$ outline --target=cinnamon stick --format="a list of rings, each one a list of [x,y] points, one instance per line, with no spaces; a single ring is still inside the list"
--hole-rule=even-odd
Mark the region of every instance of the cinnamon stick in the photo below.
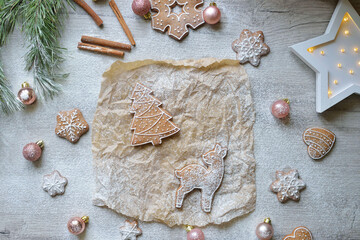
[[[114,0],[111,0],[109,3],[109,4],[117,18],[123,29],[128,38],[133,46],[135,46],[135,42],[131,32],[126,23],[117,6]]]
[[[78,48],[84,50],[101,53],[105,54],[112,55],[120,57],[122,57],[124,56],[124,52],[121,51],[108,48],[99,46],[96,45],[79,42],[78,44]]]
[[[93,19],[98,26],[101,26],[103,23],[102,19],[98,16],[92,8],[83,0],[72,0],[76,3],[86,11]]]
[[[86,43],[98,45],[106,47],[109,47],[117,49],[131,50],[131,45],[123,43],[107,40],[99,38],[88,36],[82,36],[81,38],[81,42]]]

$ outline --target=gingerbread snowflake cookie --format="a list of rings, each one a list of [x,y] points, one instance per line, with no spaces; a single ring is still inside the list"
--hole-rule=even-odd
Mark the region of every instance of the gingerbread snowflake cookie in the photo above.
[[[134,131],[131,142],[131,146],[136,146],[151,143],[155,145],[161,144],[161,139],[168,137],[180,131],[180,128],[178,127],[171,121],[172,117],[170,113],[160,107],[162,104],[160,100],[151,95],[152,91],[151,89],[139,83],[138,82],[130,98],[134,100],[130,110],[131,113],[134,113],[134,117],[131,124],[131,130],[135,130]]]
[[[248,29],[244,29],[241,33],[239,38],[232,42],[232,49],[236,52],[237,58],[241,64],[248,62],[254,66],[258,66],[260,63],[260,57],[267,54],[271,51],[268,45],[264,43],[264,35],[262,31],[252,32]]]
[[[286,202],[289,198],[295,201],[299,201],[300,199],[300,190],[304,189],[306,185],[305,184],[303,180],[299,179],[299,174],[297,170],[293,169],[286,173],[281,171],[277,171],[276,174],[276,179],[270,186],[270,190],[277,194],[277,196],[278,200],[282,203]]]
[[[121,239],[122,240],[136,240],[137,236],[142,234],[142,230],[138,227],[138,223],[137,221],[133,221],[131,222],[127,220],[126,220],[124,226],[120,227]]]
[[[316,160],[320,159],[324,157],[329,153],[333,146],[336,138],[334,133],[329,130],[324,128],[314,127],[313,128],[309,128],[304,131],[303,136],[303,140],[308,147],[308,153],[311,158],[315,160]]]
[[[214,194],[221,184],[224,172],[224,158],[227,153],[227,148],[223,147],[219,144],[216,144],[214,149],[206,153],[202,156],[202,160],[203,164],[191,164],[186,166],[181,169],[175,170],[175,176],[179,179],[181,183],[176,192],[176,199],[175,204],[176,208],[181,208],[183,203],[184,198],[187,193],[189,193],[195,189],[200,189],[202,192],[201,207],[204,212],[210,212],[211,210],[212,202]]]
[[[164,32],[168,27],[168,32],[169,36],[173,37],[178,40],[180,40],[185,37],[188,33],[188,27],[195,29],[201,25],[205,22],[203,18],[203,11],[198,9],[199,5],[203,4],[203,0],[151,0],[151,9],[158,12],[152,18],[152,28]],[[178,14],[172,11],[175,6],[180,6],[182,9],[181,13]]]
[[[57,170],[56,170],[51,173],[43,176],[43,184],[42,186],[43,190],[47,192],[53,197],[57,195],[63,194],[65,191],[65,186],[66,186],[68,182],[66,178],[61,175]]]
[[[60,137],[65,138],[72,143],[74,143],[78,141],[82,135],[88,131],[89,130],[89,126],[87,122],[85,120],[80,110],[75,108],[75,109],[68,111],[62,111],[58,113],[57,118],[57,124],[55,129],[55,133]]]

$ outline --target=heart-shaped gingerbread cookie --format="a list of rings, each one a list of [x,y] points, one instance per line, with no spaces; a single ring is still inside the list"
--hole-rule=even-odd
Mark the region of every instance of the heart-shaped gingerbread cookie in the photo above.
[[[332,148],[335,142],[335,134],[329,130],[324,128],[315,127],[311,128],[307,128],[303,134],[303,140],[308,146],[308,153],[311,158],[315,160],[323,158]]]
[[[284,240],[312,240],[313,238],[311,233],[309,229],[303,226],[301,226],[296,228],[295,228],[291,234],[287,235],[282,239]]]

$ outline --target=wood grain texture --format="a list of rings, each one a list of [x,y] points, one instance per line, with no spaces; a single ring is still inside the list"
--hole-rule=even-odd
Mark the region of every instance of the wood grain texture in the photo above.
[[[257,205],[254,213],[220,226],[210,226],[203,230],[207,240],[240,239],[255,240],[255,226],[266,217],[271,217],[275,232],[273,239],[277,240],[289,233],[296,227],[303,225],[311,230],[315,240],[332,239],[338,240],[360,239],[360,178],[360,96],[353,95],[320,115],[315,112],[315,73],[289,50],[290,45],[318,36],[325,31],[337,1],[333,0],[233,0],[217,2],[222,14],[221,23],[215,26],[205,25],[189,34],[183,41],[179,42],[162,33],[151,29],[150,22],[134,14],[131,9],[131,0],[116,0],[118,5],[138,45],[124,57],[124,62],[149,58],[156,59],[181,59],[211,57],[235,59],[235,54],[231,48],[231,42],[238,37],[242,29],[262,30],[271,49],[270,55],[262,58],[259,68],[255,68],[248,64],[245,65],[251,81],[256,113],[255,136],[255,155],[257,163],[256,177],[257,185]],[[92,167],[91,142],[91,125],[96,106],[102,74],[117,58],[79,50],[75,47],[83,34],[128,43],[126,36],[106,1],[88,2],[104,21],[104,28],[98,28],[84,11],[76,6],[76,12],[71,10],[61,42],[62,46],[68,48],[68,56],[62,68],[71,75],[63,84],[63,93],[50,102],[39,101],[22,112],[7,116],[0,115],[0,239],[78,239],[67,232],[66,223],[71,216],[90,215],[90,221],[86,231],[79,239],[103,240],[120,238],[119,228],[126,218],[107,209],[93,206],[91,200],[95,185]],[[10,37],[7,45],[2,48],[0,55],[7,76],[12,83],[13,89],[16,93],[24,80],[32,82],[32,74],[23,71],[24,39],[18,30]],[[275,194],[270,192],[269,186],[275,178],[275,171],[286,168],[297,168],[307,187],[301,194],[300,202],[279,203]],[[90,131],[75,145],[57,137],[54,133],[57,112],[70,109],[78,107],[90,125]],[[322,126],[336,133],[337,141],[333,149],[322,161],[314,161],[307,156],[306,146],[302,141],[302,134],[305,129],[314,126]],[[181,227],[169,228],[163,224],[139,222],[144,234],[139,239],[185,239],[186,233]],[[52,198],[41,189],[42,176],[56,169],[70,181],[64,195]],[[273,100],[288,97],[291,102],[291,119],[282,123],[272,117],[269,107]],[[21,152],[24,145],[41,139],[46,142],[42,159],[34,163],[24,160]],[[360,0],[350,0],[358,12],[360,12]]]

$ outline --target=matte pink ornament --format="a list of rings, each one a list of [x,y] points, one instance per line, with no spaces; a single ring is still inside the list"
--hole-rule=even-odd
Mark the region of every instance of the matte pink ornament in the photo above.
[[[187,233],[187,240],[204,240],[205,238],[203,233],[201,229],[197,228],[195,228],[193,229]]]
[[[274,117],[281,119],[281,118],[285,118],[289,114],[290,110],[289,103],[287,101],[283,100],[278,100],[274,102],[271,107],[271,111]]]
[[[40,158],[42,153],[42,149],[44,145],[43,141],[39,141],[35,143],[30,143],[24,146],[23,150],[23,154],[24,158],[30,161],[36,161]]]
[[[79,235],[80,234],[85,230],[86,224],[89,220],[89,217],[87,216],[83,216],[82,218],[78,217],[73,217],[68,221],[67,225],[69,232],[75,235]]]
[[[256,230],[256,234],[259,239],[262,240],[270,240],[273,236],[274,232],[273,228],[271,224],[270,218],[266,218],[263,223],[261,223],[257,226]]]
[[[212,25],[213,24],[215,24],[219,22],[221,17],[221,13],[219,9],[216,5],[215,3],[211,3],[209,7],[208,7],[203,11],[203,15],[205,22]]]
[[[134,13],[140,16],[143,16],[150,12],[151,5],[149,0],[133,0],[132,5],[132,9]]]

